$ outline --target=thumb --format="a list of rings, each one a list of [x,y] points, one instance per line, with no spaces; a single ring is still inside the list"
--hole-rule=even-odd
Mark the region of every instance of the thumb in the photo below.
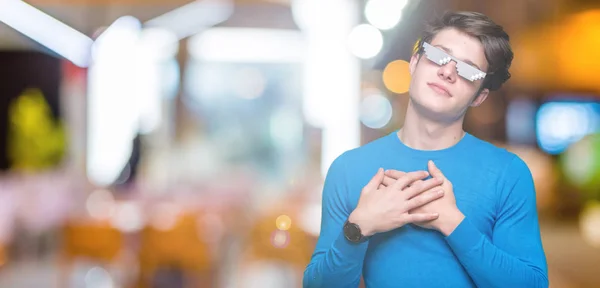
[[[429,160],[428,163],[428,169],[430,173],[430,175],[436,178],[437,178],[446,179],[441,171],[435,164],[432,160]]]
[[[379,168],[377,172],[369,182],[364,188],[363,191],[372,191],[378,189],[379,185],[383,182],[384,176],[384,172],[383,168]]]

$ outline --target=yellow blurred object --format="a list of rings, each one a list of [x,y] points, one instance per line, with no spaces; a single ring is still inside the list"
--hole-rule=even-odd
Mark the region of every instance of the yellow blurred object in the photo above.
[[[2,244],[0,244],[0,268],[1,268],[6,264],[7,260],[6,249],[4,245]]]
[[[314,249],[314,239],[297,225],[292,225],[286,230],[281,230],[277,227],[273,225],[273,221],[285,213],[276,213],[270,214],[259,219],[251,229],[249,242],[247,247],[251,258],[250,261],[255,260],[280,260],[298,267],[304,267],[310,262],[310,258]]]
[[[600,248],[600,201],[590,200],[585,205],[580,215],[580,223],[579,227],[583,238],[589,245],[596,248]]]
[[[26,89],[15,101],[10,104],[9,115],[8,155],[12,163],[12,169],[29,171],[33,171],[50,167],[58,164],[64,155],[66,147],[66,143],[65,132],[61,123],[54,120],[49,107],[42,93],[39,89]]]
[[[92,261],[100,266],[110,266],[122,260],[120,257],[125,248],[124,237],[119,230],[115,228],[107,221],[89,221],[70,221],[65,224],[62,231],[62,243],[61,256],[59,262],[59,275],[58,279],[59,283],[58,287],[68,287],[73,267],[78,260]]]
[[[198,220],[198,214],[183,212],[175,221],[174,225],[168,229],[163,229],[149,225],[144,228],[141,235],[141,245],[139,253],[141,282],[146,283],[159,268],[164,267],[176,267],[185,271],[198,274],[205,274],[210,273],[213,266],[214,257],[211,253],[211,248],[206,241],[199,236],[203,233],[212,233],[207,229],[203,229],[202,224]]]
[[[63,228],[63,255],[67,261],[72,261],[76,258],[88,258],[102,262],[110,262],[115,261],[123,248],[124,242],[123,236],[119,230],[115,228],[107,221],[97,222],[92,221],[79,223],[70,222]]]
[[[560,41],[554,44],[558,58],[558,62],[559,66],[554,68],[558,78],[568,87],[583,89],[588,88],[593,88],[597,91],[600,91],[600,86],[597,75],[600,73],[600,10],[590,10],[575,15],[567,20],[565,25],[559,25],[556,29],[558,35],[560,35]]]
[[[409,62],[402,60],[396,60],[387,64],[383,72],[383,82],[386,88],[392,92],[400,94],[408,92],[411,80],[411,77],[409,69]]]
[[[277,229],[282,230],[284,231],[289,229],[291,225],[291,219],[289,216],[285,215],[280,215],[276,220],[276,225]]]
[[[600,92],[600,83],[597,79],[600,69],[600,10],[589,10],[569,16],[556,24],[551,24],[535,27],[525,31],[513,37],[513,48],[515,55],[515,60],[511,68],[512,77],[509,83],[513,84],[521,88],[536,89],[547,91],[563,90],[586,91]]]

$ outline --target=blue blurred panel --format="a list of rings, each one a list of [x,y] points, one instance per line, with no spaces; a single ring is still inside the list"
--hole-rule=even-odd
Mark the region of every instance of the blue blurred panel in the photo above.
[[[510,102],[507,109],[506,124],[507,139],[510,144],[517,144],[536,145],[537,138],[535,133],[537,105],[533,100],[527,99],[518,99]]]
[[[536,131],[537,141],[540,148],[550,154],[560,154],[570,145],[587,135],[593,133],[600,132],[600,102],[579,102],[571,100],[572,101],[558,101],[548,102],[541,105],[537,112],[536,121],[537,126]]]
[[[248,164],[257,170],[271,174],[286,173],[286,167],[296,167],[305,161],[306,148],[303,142],[301,67],[297,64],[289,63],[244,63],[222,62],[204,62],[191,60],[185,74],[184,88],[185,92],[183,102],[201,124],[204,134],[220,149],[219,154],[226,162],[244,165]]]

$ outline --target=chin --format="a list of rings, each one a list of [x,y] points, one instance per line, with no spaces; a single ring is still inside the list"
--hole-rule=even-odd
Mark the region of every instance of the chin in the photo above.
[[[444,103],[441,101],[435,101],[423,99],[413,101],[415,109],[418,113],[428,118],[436,121],[447,122],[452,121],[456,118],[453,112],[452,106],[448,103]]]
[[[448,99],[442,99],[437,95],[425,95],[417,102],[422,109],[426,110],[432,113],[440,114],[444,114],[448,113],[451,109],[451,103],[449,103]]]

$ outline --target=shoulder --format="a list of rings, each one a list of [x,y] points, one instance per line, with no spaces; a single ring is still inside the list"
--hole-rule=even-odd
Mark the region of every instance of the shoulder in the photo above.
[[[365,184],[374,176],[381,165],[381,160],[389,151],[390,144],[389,134],[365,144],[359,147],[348,150],[336,157],[328,169],[326,182],[335,182],[349,192],[352,199],[356,195]]]
[[[489,142],[475,138],[478,143],[479,141],[479,146],[484,155],[488,156],[487,160],[490,160],[490,164],[495,164],[500,171],[504,178],[513,179],[511,178],[530,177],[531,173],[528,166],[524,160],[516,154],[503,147],[498,146]]]
[[[527,164],[521,157],[505,148],[480,139],[474,138],[474,146],[473,150],[478,157],[481,157],[476,160],[481,162],[479,167],[484,168],[483,171],[487,170],[490,174],[495,176],[494,184],[499,206],[504,207],[511,202],[519,202],[531,199],[535,199],[535,187],[532,174]]]
[[[485,166],[496,168],[500,174],[509,174],[529,172],[529,170],[526,164],[519,156],[503,147],[498,146],[490,142],[483,140],[471,135],[472,141],[470,142],[469,153],[473,153],[481,161],[485,162]]]
[[[504,186],[514,185],[515,182],[523,180],[528,181],[532,181],[532,174],[527,164],[521,157],[505,148],[484,140],[471,136],[471,140],[469,144],[469,148],[465,149],[473,161],[477,161],[475,167],[479,167],[483,171],[487,171],[489,176],[493,176],[497,182],[498,188],[503,189],[508,188]]]
[[[521,157],[505,148],[493,144],[479,139],[482,151],[487,155],[487,165],[499,176],[496,181],[496,190],[500,198],[501,203],[505,203],[511,199],[523,199],[535,197],[535,188],[532,174],[527,164]]]
[[[389,153],[390,144],[392,134],[388,134],[384,136],[362,145],[356,148],[348,150],[337,158],[344,158],[341,160],[349,166],[354,166],[359,164],[364,165],[368,162],[375,159],[379,160],[385,153]]]

